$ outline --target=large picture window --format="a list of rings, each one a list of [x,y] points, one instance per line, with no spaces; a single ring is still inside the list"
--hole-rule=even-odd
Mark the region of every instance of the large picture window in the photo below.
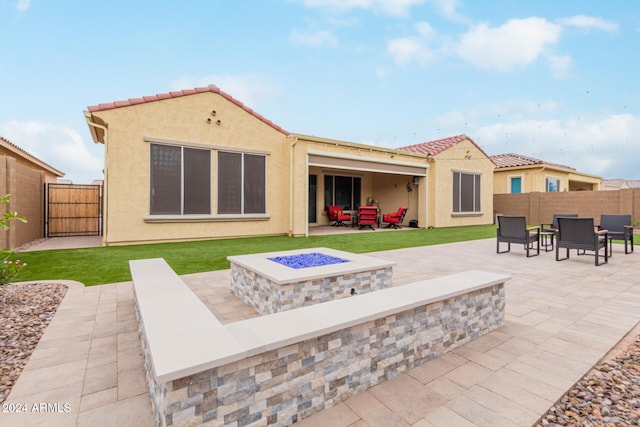
[[[344,210],[355,210],[360,205],[361,193],[361,178],[356,177],[325,175],[324,180],[324,190],[325,208],[328,206],[339,206]]]
[[[264,155],[219,151],[218,156],[218,214],[261,214],[266,213],[266,159]]]
[[[471,173],[453,172],[453,213],[481,213],[481,175]]]
[[[150,214],[155,215],[176,215],[211,214],[211,151],[207,149],[199,149],[187,147],[156,144],[150,144]]]

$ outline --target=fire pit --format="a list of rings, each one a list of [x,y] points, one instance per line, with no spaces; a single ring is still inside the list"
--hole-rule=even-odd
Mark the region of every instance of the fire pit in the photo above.
[[[299,250],[226,257],[231,262],[231,283],[234,293],[242,300],[253,307],[261,314],[267,314],[318,303],[385,288],[392,286],[392,268],[395,263],[367,256],[326,248],[312,248]]]

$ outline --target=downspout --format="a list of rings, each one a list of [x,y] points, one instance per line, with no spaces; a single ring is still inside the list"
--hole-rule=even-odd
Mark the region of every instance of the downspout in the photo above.
[[[293,228],[294,208],[293,199],[294,201],[293,192],[293,179],[294,175],[293,171],[294,159],[294,148],[298,141],[298,137],[294,137],[294,138],[290,146],[290,163],[289,170],[290,174],[289,181],[289,208],[290,212],[289,217],[289,237],[293,236]]]
[[[101,125],[91,121],[91,114],[85,111],[85,119],[88,125],[94,128],[101,129],[104,133],[103,141],[105,149],[104,160],[104,168],[103,172],[104,176],[104,182],[102,190],[103,194],[102,195],[103,199],[102,208],[102,246],[106,246],[107,226],[108,222],[104,219],[108,218],[107,213],[107,205],[108,207],[107,198],[107,184],[108,186],[107,174],[108,170],[106,150],[107,152],[107,135],[108,131],[106,126]],[[94,142],[96,142],[94,137]]]

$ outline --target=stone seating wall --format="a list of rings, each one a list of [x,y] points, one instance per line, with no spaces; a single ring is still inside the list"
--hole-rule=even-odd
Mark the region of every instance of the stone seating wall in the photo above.
[[[130,261],[135,293],[136,308],[150,392],[158,426],[202,425],[289,425],[466,343],[501,326],[504,321],[505,299],[504,284],[509,276],[479,271],[470,271],[267,315],[223,325],[190,290],[162,259]]]

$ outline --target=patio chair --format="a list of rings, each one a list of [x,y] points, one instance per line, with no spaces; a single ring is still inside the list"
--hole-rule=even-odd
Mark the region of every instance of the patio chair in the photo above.
[[[600,249],[604,248],[605,265],[608,261],[608,248],[607,244],[608,238],[608,230],[596,230],[593,218],[568,218],[560,217],[558,220],[558,231],[556,235],[556,261],[568,260],[570,249],[576,249],[579,256],[581,249],[585,253],[587,250],[594,251],[596,266],[600,265],[599,260]],[[566,247],[566,258],[559,258],[559,250]]]
[[[524,244],[527,257],[540,255],[540,226],[535,226],[527,227],[525,216],[504,216],[502,215],[498,217],[497,242],[497,253],[500,254],[510,252],[510,247],[511,243]],[[505,242],[509,245],[506,251],[500,251],[500,242]],[[533,249],[532,243],[536,242],[536,255],[530,255],[530,249]]]
[[[346,226],[345,221],[350,221],[351,219],[350,214],[345,214],[340,206],[327,206],[327,210],[328,216],[330,221],[336,221],[331,226]]]
[[[407,212],[407,208],[401,206],[396,213],[383,214],[383,222],[388,224],[385,228],[390,228],[392,227],[396,229],[401,228],[400,224],[402,223]]]
[[[633,229],[631,215],[623,215],[603,214],[600,218],[600,222],[599,229],[608,230],[609,240],[609,256],[612,256],[612,242],[614,238],[618,240],[624,240],[625,250],[625,255],[633,252],[634,248],[633,235],[634,231]],[[630,245],[630,251],[629,248],[629,243]]]
[[[377,224],[378,218],[378,208],[375,206],[358,206],[357,221],[360,230],[361,228],[368,227],[374,230],[373,226]]]
[[[541,243],[546,253],[554,249],[554,239],[558,229],[558,218],[561,217],[577,218],[580,215],[572,213],[567,214],[554,214],[553,219],[551,223],[541,223]]]

